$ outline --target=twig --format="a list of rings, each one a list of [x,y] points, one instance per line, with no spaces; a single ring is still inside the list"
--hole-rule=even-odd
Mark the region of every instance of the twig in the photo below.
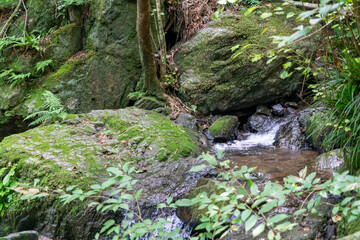
[[[9,27],[13,18],[14,18],[16,14],[19,10],[22,3],[22,0],[19,0],[18,4],[15,9],[11,16],[9,18],[6,22],[0,33],[0,38],[3,38],[3,35],[6,34],[7,30]]]

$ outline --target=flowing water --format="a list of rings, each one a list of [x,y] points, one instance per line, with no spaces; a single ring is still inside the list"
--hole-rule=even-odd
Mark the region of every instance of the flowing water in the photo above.
[[[240,135],[240,140],[238,140],[226,143],[219,143],[214,145],[214,151],[224,151],[226,158],[231,160],[232,165],[240,166],[245,165],[249,167],[257,167],[256,171],[263,174],[265,178],[274,181],[281,181],[286,176],[291,175],[295,175],[306,166],[307,166],[310,172],[314,171],[312,165],[315,159],[318,155],[316,151],[299,149],[300,150],[278,149],[273,146],[276,134],[282,124],[281,120],[274,119],[271,124],[268,131],[260,133],[245,133]],[[318,172],[320,176],[326,177],[328,175],[323,172]]]

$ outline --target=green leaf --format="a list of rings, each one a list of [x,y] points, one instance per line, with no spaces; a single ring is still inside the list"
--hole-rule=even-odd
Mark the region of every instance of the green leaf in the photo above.
[[[254,229],[252,234],[254,238],[255,237],[256,237],[262,233],[265,229],[265,224],[263,223],[261,224]]]
[[[293,73],[292,72],[290,73],[285,70],[281,73],[280,78],[283,79],[290,77]]]
[[[290,18],[294,16],[296,14],[293,12],[289,12],[286,17],[286,18]]]
[[[267,223],[270,224],[274,224],[282,221],[289,217],[289,215],[285,214],[278,214],[274,216],[268,219],[267,218]]]
[[[262,34],[264,34],[269,28],[268,27],[264,29],[261,33]]]
[[[244,210],[241,214],[241,220],[243,221],[247,220],[250,215],[251,215],[252,211],[249,209]]]
[[[265,19],[272,16],[272,13],[266,12],[268,13],[262,13],[260,17],[263,19]]]
[[[114,178],[110,178],[108,179],[104,182],[101,184],[101,189],[103,189],[103,190],[107,188],[116,183],[116,179]]]
[[[256,215],[252,215],[245,223],[245,231],[248,232],[256,223],[258,219],[258,216]]]
[[[143,189],[141,189],[137,191],[136,195],[135,195],[138,200],[143,191]]]
[[[277,207],[277,202],[278,202],[277,200],[273,200],[267,203],[262,206],[259,212],[259,214],[265,213],[271,211],[276,205]]]
[[[293,215],[295,216],[300,215],[306,212],[308,210],[306,209],[300,209],[296,211],[296,213],[295,211]]]
[[[100,230],[100,234],[104,232],[115,224],[115,220],[108,220],[108,221],[104,223],[102,229]]]
[[[253,7],[252,7],[246,10],[247,11],[243,14],[246,16],[250,14],[255,10],[258,8],[259,8],[259,6],[255,6]]]
[[[311,16],[316,13],[316,10],[312,10],[308,11],[305,11],[299,14],[300,19],[304,19]]]
[[[283,63],[283,68],[286,69],[290,68],[292,66],[292,62],[288,62],[284,64]]]
[[[190,172],[197,172],[202,170],[206,168],[207,167],[209,166],[206,165],[197,165],[199,166],[192,167],[190,170]]]
[[[322,22],[322,18],[316,18],[314,19],[310,19],[309,23],[312,25],[314,25],[320,22],[321,20]]]
[[[189,199],[179,199],[181,200],[177,200],[175,203],[176,205],[181,206],[191,206],[195,203],[191,202],[193,201]]]

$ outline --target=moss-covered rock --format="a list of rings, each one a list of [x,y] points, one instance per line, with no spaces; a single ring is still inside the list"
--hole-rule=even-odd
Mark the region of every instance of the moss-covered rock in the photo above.
[[[38,52],[33,49],[4,49],[6,60],[0,64],[0,68],[6,69],[11,68],[17,73],[31,73],[31,78],[24,80],[25,84],[21,85],[22,98],[13,98],[10,105],[6,102],[1,104],[10,106],[2,110],[1,122],[9,122],[15,119],[22,119],[38,107],[42,103],[41,94],[45,89],[57,94],[67,107],[67,111],[71,113],[82,113],[89,112],[94,109],[112,109],[127,106],[129,102],[128,94],[134,91],[141,72],[141,66],[136,35],[136,2],[130,1],[93,0],[89,6],[90,10],[88,14],[86,24],[78,19],[84,9],[80,7],[69,7],[68,11],[69,15],[65,14],[65,20],[60,24],[55,18],[55,2],[51,0],[42,1],[34,0],[29,11],[29,30],[40,30],[44,29],[43,33],[48,33],[41,42],[42,51]],[[52,63],[46,68],[44,73],[36,70],[35,63],[51,59]],[[6,94],[13,97],[18,90],[8,88]],[[20,35],[11,28],[8,35]],[[22,15],[15,22],[23,22]],[[7,112],[7,119],[2,117]]]
[[[162,115],[154,112],[133,108],[128,108],[115,111],[111,110],[101,110],[82,115],[69,115],[64,124],[41,126],[19,134],[6,137],[0,144],[0,167],[17,163],[17,175],[24,183],[31,183],[36,179],[40,179],[39,186],[45,186],[51,189],[65,188],[70,185],[77,185],[84,189],[96,181],[103,181],[105,169],[110,166],[117,166],[120,158],[123,162],[130,162],[142,171],[137,176],[139,182],[136,188],[144,188],[143,200],[152,206],[163,201],[170,195],[176,196],[195,186],[194,177],[187,176],[186,172],[198,162],[195,157],[202,149],[201,136],[190,130],[177,125]],[[31,225],[33,229],[38,229],[41,224],[46,225],[47,232],[51,235],[66,239],[89,239],[102,227],[100,223],[88,233],[89,226],[85,227],[88,222],[94,222],[97,217],[101,222],[109,216],[102,217],[94,213],[94,209],[88,211],[85,206],[78,203],[68,206],[65,211],[63,207],[57,208],[53,199],[46,199],[40,202],[25,203],[15,199],[6,213],[0,224],[8,223],[16,231],[23,230],[15,228],[23,225],[18,221],[24,221]],[[78,222],[83,228],[74,227],[72,222]],[[68,218],[66,212],[74,212]],[[49,209],[54,213],[49,217]],[[31,217],[36,220],[24,220]]]
[[[196,36],[183,45],[175,59],[181,73],[180,81],[183,98],[198,106],[198,110],[205,114],[212,113],[223,113],[242,109],[270,102],[287,95],[295,90],[302,74],[294,74],[289,78],[281,79],[280,76],[285,58],[279,57],[270,64],[266,64],[267,58],[256,62],[251,61],[252,56],[265,53],[274,47],[272,36],[277,35],[290,35],[293,27],[289,19],[282,15],[273,14],[271,18],[263,19],[257,14],[246,16],[242,12],[238,15],[228,13],[221,16],[218,20],[210,22],[206,28],[198,32]],[[316,48],[315,44],[308,41],[302,48],[312,53]],[[230,49],[238,44],[240,49],[245,47],[237,57],[233,58],[234,52]],[[284,11],[298,11],[289,7],[284,7]]]
[[[238,125],[238,118],[235,116],[223,116],[217,120],[211,125],[209,129],[210,139],[212,139],[216,141],[226,141],[233,140],[235,137],[235,132]]]
[[[3,237],[0,237],[0,240],[38,240],[38,233],[35,231],[26,231],[22,232],[16,233]]]
[[[56,14],[58,13],[57,4],[57,3],[52,0],[27,0],[26,2],[29,7],[28,13],[29,27],[30,31],[36,30],[39,31],[46,31],[51,28],[57,26],[59,23],[60,18],[57,18]]]

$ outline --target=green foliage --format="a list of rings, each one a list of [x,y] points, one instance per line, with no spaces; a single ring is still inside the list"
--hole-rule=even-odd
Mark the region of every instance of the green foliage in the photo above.
[[[285,177],[283,185],[269,181],[262,189],[252,181],[252,172],[256,169],[243,166],[241,168],[229,169],[229,160],[223,161],[224,155],[221,151],[215,156],[203,153],[200,157],[206,164],[193,167],[190,171],[195,172],[208,167],[220,169],[220,173],[217,178],[218,183],[214,193],[202,192],[192,199],[179,199],[174,203],[171,197],[157,206],[160,210],[194,206],[204,210],[200,219],[201,223],[194,230],[199,230],[196,235],[186,237],[192,240],[214,239],[216,237],[224,237],[231,232],[239,231],[242,225],[247,233],[251,233],[254,238],[261,234],[268,239],[280,239],[283,233],[292,229],[296,226],[298,216],[317,213],[316,209],[329,194],[346,196],[343,200],[333,206],[332,213],[338,219],[344,218],[348,222],[353,221],[360,213],[360,202],[353,193],[360,194],[360,177],[352,176],[345,172],[341,174],[335,173],[332,179],[325,182],[316,177],[316,173],[307,174],[307,167],[298,173],[300,175]],[[135,239],[143,236],[149,239],[183,239],[179,234],[183,230],[177,229],[171,232],[164,232],[164,224],[169,222],[162,218],[154,219],[146,219],[142,217],[140,206],[142,190],[135,190],[134,186],[138,181],[131,176],[136,173],[136,169],[128,163],[122,163],[117,167],[111,167],[107,169],[109,176],[106,181],[100,184],[91,185],[89,191],[84,191],[73,186],[69,186],[66,191],[56,190],[61,194],[60,199],[65,204],[78,200],[92,199],[88,206],[94,207],[101,212],[110,211],[115,212],[121,209],[126,211],[126,218],[120,223],[113,219],[107,220],[94,239],[98,239],[103,235],[109,235],[114,239]],[[275,211],[295,196],[302,196],[303,202],[297,210],[291,213],[285,213]],[[185,232],[181,233],[186,236]]]
[[[11,84],[12,87],[22,82],[31,76],[31,73],[16,73],[12,70],[14,69],[7,69],[0,71],[0,84],[8,83]]]
[[[61,11],[68,7],[69,6],[73,5],[74,6],[78,6],[86,4],[86,3],[90,1],[88,0],[60,0],[58,6],[58,10]]]
[[[45,68],[46,67],[50,65],[53,61],[50,59],[49,60],[41,61],[37,63],[36,64],[36,69],[38,73],[41,69],[41,72],[44,72]]]
[[[337,68],[328,69],[329,79],[310,86],[313,89],[315,102],[313,106],[319,110],[310,119],[311,124],[309,130],[309,135],[318,135],[325,132],[328,128],[329,132],[325,136],[323,145],[331,150],[340,147],[343,149],[349,169],[353,172],[360,168],[360,94],[360,60],[346,56],[344,62]]]
[[[10,165],[8,166],[0,169],[0,215],[3,216],[5,212],[5,211],[13,197],[16,192],[13,190],[17,185],[18,184],[17,179],[14,175],[15,175],[16,165]]]
[[[44,103],[43,110],[38,111],[31,114],[24,119],[24,121],[33,118],[37,117],[37,119],[33,121],[28,126],[37,125],[46,121],[50,121],[55,122],[59,120],[63,120],[62,121],[66,118],[67,114],[65,110],[65,108],[62,104],[59,98],[55,96],[52,92],[48,91],[43,92]]]
[[[11,6],[13,4],[13,0],[1,0],[0,3],[0,9],[3,8],[5,8]]]
[[[147,92],[141,92],[137,91],[135,92],[129,93],[128,96],[129,99],[135,101],[140,99],[146,96]]]

